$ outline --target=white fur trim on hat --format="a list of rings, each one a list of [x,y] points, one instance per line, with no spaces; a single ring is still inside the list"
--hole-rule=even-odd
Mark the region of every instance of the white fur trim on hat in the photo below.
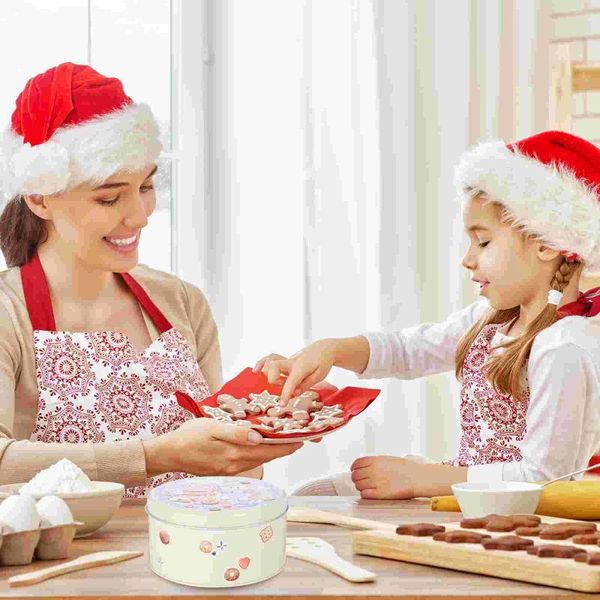
[[[156,160],[160,153],[162,146],[159,140],[159,129],[148,104],[130,104],[124,108],[95,118],[78,125],[59,128],[48,141],[33,147],[9,128],[3,133],[0,142],[0,185],[7,200],[22,194],[50,194],[64,192],[84,182],[97,186],[119,171],[130,172],[143,169]]]
[[[522,226],[527,233],[536,235],[549,246],[557,250],[577,253],[586,263],[582,272],[586,276],[600,275],[600,205],[598,193],[593,186],[587,185],[562,163],[547,165],[516,150],[511,151],[502,140],[481,143],[463,155],[455,170],[455,185],[460,196],[465,197],[467,188],[483,191],[493,200],[505,206],[509,212],[509,222],[515,226]]]

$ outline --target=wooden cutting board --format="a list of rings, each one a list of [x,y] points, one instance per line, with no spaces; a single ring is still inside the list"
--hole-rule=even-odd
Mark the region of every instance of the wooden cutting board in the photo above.
[[[431,537],[418,537],[398,534],[386,531],[363,531],[352,534],[352,548],[354,553],[368,555],[468,572],[586,592],[600,592],[600,565],[591,565],[577,562],[573,559],[549,558],[542,558],[519,551],[486,550],[479,544],[458,544],[436,541]],[[547,544],[558,544],[573,545],[591,552],[600,552],[600,547],[576,545],[569,540],[559,541],[542,540],[538,537],[530,537],[536,545]],[[484,533],[494,537],[514,535],[514,532],[506,533],[488,532],[484,530],[468,529],[475,532]],[[542,523],[572,522],[572,520],[549,517],[542,517]],[[446,531],[461,530],[460,523],[440,523],[446,527]]]

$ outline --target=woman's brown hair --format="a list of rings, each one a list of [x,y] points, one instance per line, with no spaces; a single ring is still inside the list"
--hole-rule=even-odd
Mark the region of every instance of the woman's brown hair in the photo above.
[[[22,196],[18,196],[9,201],[0,215],[0,249],[4,256],[7,267],[22,266],[33,256],[39,244],[45,241],[47,234],[44,222],[30,210]]]
[[[490,357],[483,367],[491,384],[498,393],[510,395],[517,401],[525,400],[522,394],[523,388],[522,369],[526,366],[535,337],[543,330],[549,327],[563,317],[555,304],[547,304],[544,308],[529,325],[522,335],[498,346],[506,351]],[[480,320],[471,327],[459,341],[457,345],[455,371],[457,379],[462,380],[464,362],[468,352],[476,338],[485,326],[491,324],[503,324],[519,316],[520,306],[508,309],[492,309],[482,316]],[[563,292],[572,277],[582,265],[578,262],[568,263],[565,258],[557,270],[550,284],[551,289]],[[501,209],[501,221],[505,223],[514,223],[514,218],[500,203],[488,200]],[[465,190],[474,197],[485,197],[484,193],[474,190]],[[521,226],[514,227],[524,236],[536,239],[533,235],[524,233]]]

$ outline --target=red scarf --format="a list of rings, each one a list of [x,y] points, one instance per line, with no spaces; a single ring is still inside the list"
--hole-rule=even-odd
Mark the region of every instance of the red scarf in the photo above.
[[[561,307],[558,312],[559,319],[568,316],[579,316],[592,317],[600,313],[600,287],[596,287],[585,292],[579,292],[579,296],[577,300]]]

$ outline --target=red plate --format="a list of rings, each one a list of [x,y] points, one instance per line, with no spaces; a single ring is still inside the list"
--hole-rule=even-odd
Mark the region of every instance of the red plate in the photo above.
[[[290,433],[280,434],[259,430],[262,436],[269,439],[269,443],[286,440],[290,441],[317,438],[343,427],[354,417],[364,411],[379,394],[381,390],[375,389],[352,387],[346,387],[341,389],[324,382],[315,386],[311,389],[319,393],[321,401],[327,406],[339,404],[343,411],[342,417],[344,422],[335,427],[328,427],[321,431],[313,433]],[[266,376],[262,372],[254,373],[251,368],[246,368],[233,379],[224,384],[218,392],[195,404],[199,407],[205,406],[218,407],[217,396],[221,394],[229,394],[237,398],[246,397],[251,393],[260,393],[265,390],[272,394],[281,395],[283,386],[269,383]],[[257,417],[265,415],[247,415],[246,419],[252,422],[259,422]]]

